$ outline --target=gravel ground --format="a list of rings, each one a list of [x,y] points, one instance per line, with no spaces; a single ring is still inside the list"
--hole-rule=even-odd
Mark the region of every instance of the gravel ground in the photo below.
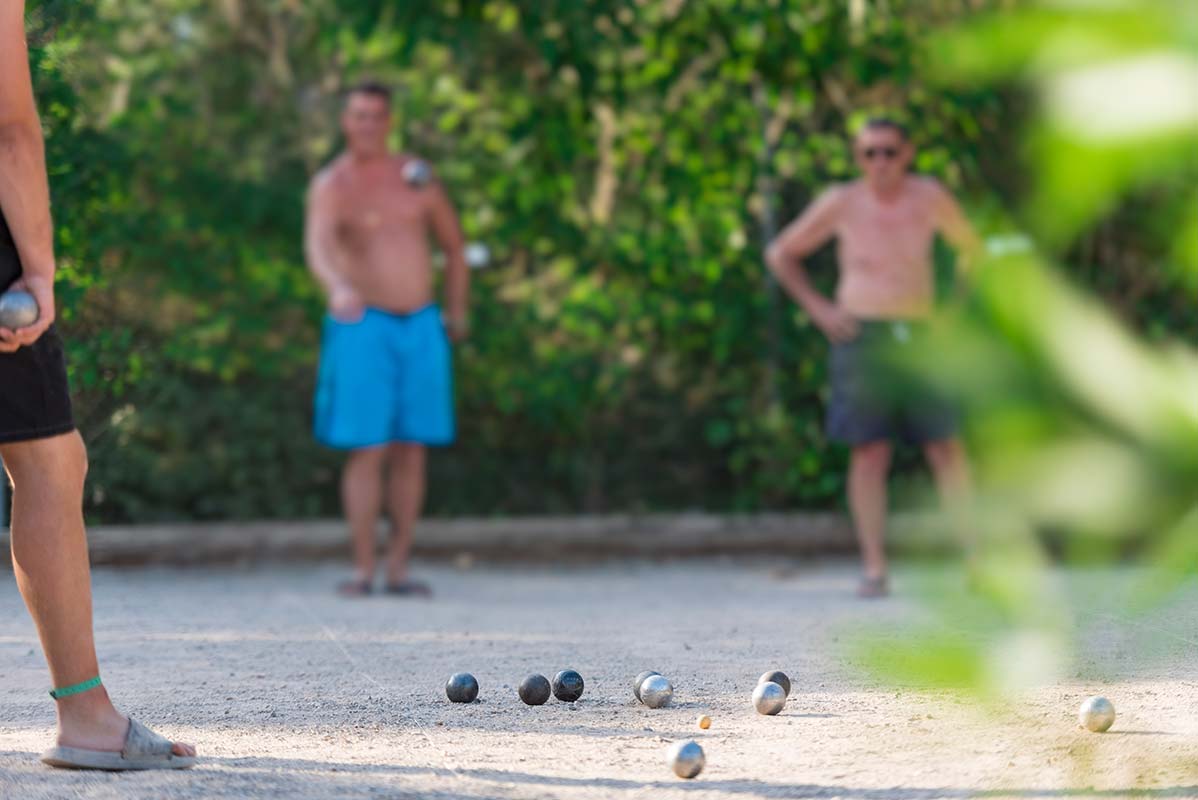
[[[439,592],[435,601],[336,598],[329,588],[343,573],[335,566],[234,570],[99,570],[95,576],[98,638],[107,684],[122,708],[165,734],[197,743],[204,761],[191,772],[115,775],[54,771],[37,763],[37,754],[51,742],[53,719],[40,650],[11,577],[0,582],[0,798],[561,798],[572,800],[643,798],[852,798],[908,800],[974,797],[1198,797],[1198,590],[1148,619],[1130,623],[1115,614],[1097,612],[1083,621],[1091,647],[1066,679],[1032,691],[995,712],[950,692],[924,692],[881,685],[856,668],[841,646],[855,625],[878,622],[901,636],[901,622],[919,617],[911,591],[925,573],[912,567],[898,573],[898,598],[866,604],[853,598],[850,564],[812,564],[785,575],[761,563],[703,561],[663,565],[625,563],[580,569],[425,569]],[[529,671],[551,675],[566,666],[579,670],[588,682],[580,703],[524,707],[514,689]],[[759,717],[747,700],[759,674],[774,667],[788,671],[796,687],[779,717]],[[694,737],[707,750],[707,770],[694,782],[675,779],[663,762],[669,742]],[[660,711],[639,706],[631,696],[631,676],[655,668],[675,681],[676,704]],[[1074,714],[1082,698],[1095,692],[1112,698],[1120,715],[1112,732],[1097,736],[1077,728]],[[482,687],[479,703],[452,706],[442,694],[446,676],[462,669],[476,674]],[[1096,593],[1115,576],[1077,572],[1063,577],[1070,586]],[[697,730],[699,714],[712,716],[711,730]]]

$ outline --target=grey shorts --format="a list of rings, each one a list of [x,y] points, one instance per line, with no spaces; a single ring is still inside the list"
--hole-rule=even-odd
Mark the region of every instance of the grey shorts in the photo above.
[[[853,446],[884,440],[906,442],[916,444],[947,439],[957,436],[960,414],[952,401],[896,366],[894,354],[903,347],[918,347],[919,324],[907,322],[863,322],[857,340],[832,346],[830,371],[831,389],[826,418],[826,431],[829,439]]]

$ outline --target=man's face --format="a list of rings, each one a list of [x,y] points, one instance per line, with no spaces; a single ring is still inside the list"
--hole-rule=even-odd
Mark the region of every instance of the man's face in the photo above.
[[[342,115],[342,129],[350,150],[356,153],[376,155],[386,152],[388,136],[391,124],[391,116],[389,104],[386,99],[380,96],[361,92],[350,94]]]
[[[901,182],[909,167],[914,155],[914,149],[899,131],[889,127],[865,128],[858,136],[854,145],[855,159],[866,181],[872,186],[886,188],[894,186]]]

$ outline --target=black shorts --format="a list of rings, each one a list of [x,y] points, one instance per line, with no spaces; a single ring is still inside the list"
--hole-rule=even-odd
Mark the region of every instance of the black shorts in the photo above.
[[[878,441],[901,441],[918,444],[952,438],[958,433],[959,413],[951,400],[896,366],[894,355],[904,347],[919,347],[918,323],[902,322],[862,322],[860,335],[854,341],[832,345],[830,374],[831,393],[827,410],[826,431],[830,439],[852,446]]]
[[[51,326],[33,345],[23,347],[12,353],[0,353],[0,444],[44,438],[70,432],[74,427],[63,349],[55,328]],[[20,277],[22,270],[15,243],[2,214],[0,214],[0,293],[6,290]]]
[[[53,326],[31,346],[22,347],[13,353],[0,353],[0,444],[51,437],[74,430],[74,425],[62,344]]]

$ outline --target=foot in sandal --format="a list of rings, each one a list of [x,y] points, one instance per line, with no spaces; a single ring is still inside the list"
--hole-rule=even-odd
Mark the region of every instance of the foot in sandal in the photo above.
[[[344,580],[337,585],[337,594],[342,597],[351,598],[367,597],[373,594],[374,589],[373,580],[368,577],[356,576],[352,578]]]
[[[385,586],[385,593],[392,596],[424,598],[432,598],[432,588],[426,583],[410,579],[401,579],[403,580],[388,581]]]
[[[113,707],[103,686],[96,678],[73,686],[54,690],[51,694],[58,702],[59,729],[56,746],[46,751],[40,760],[51,766],[62,768],[110,770],[187,769],[196,763],[196,750],[192,745],[167,740],[135,721],[122,715]]]
[[[884,575],[879,576],[866,576],[862,578],[858,586],[857,593],[857,597],[865,599],[876,599],[888,597],[890,592],[888,578]]]

